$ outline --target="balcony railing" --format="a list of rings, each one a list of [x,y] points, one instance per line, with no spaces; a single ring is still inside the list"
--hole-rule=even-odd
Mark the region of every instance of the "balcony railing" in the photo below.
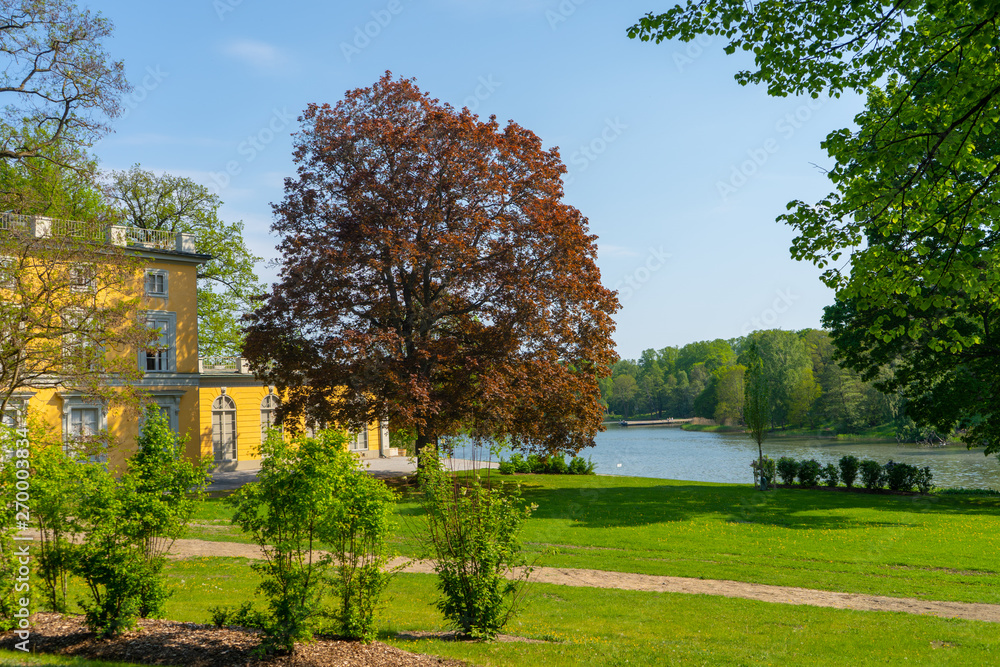
[[[97,243],[110,243],[117,246],[145,248],[188,253],[196,253],[195,235],[181,232],[177,233],[165,230],[153,230],[117,225],[112,225],[54,218],[24,215],[11,212],[0,213],[0,231],[14,231],[40,238],[49,237],[73,237]]]
[[[203,357],[199,358],[199,372],[227,372],[241,374],[250,374],[249,364],[246,359],[240,357],[230,356],[217,356],[215,357]]]

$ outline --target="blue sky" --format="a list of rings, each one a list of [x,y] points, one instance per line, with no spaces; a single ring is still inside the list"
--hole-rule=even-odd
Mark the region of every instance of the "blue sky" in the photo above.
[[[791,199],[817,200],[831,189],[821,170],[831,163],[819,144],[829,131],[850,125],[862,102],[856,98],[821,100],[769,98],[763,89],[736,85],[732,75],[748,62],[743,56],[724,56],[722,39],[655,45],[627,39],[625,30],[648,11],[663,11],[673,3],[650,0],[383,0],[334,3],[292,0],[280,4],[248,0],[178,0],[170,3],[108,1],[81,3],[115,22],[115,36],[107,46],[114,58],[123,59],[135,90],[126,100],[127,114],[95,149],[104,169],[143,168],[187,176],[216,190],[224,202],[222,217],[245,222],[247,242],[258,255],[275,258],[270,205],[283,199],[283,178],[293,175],[291,151],[297,116],[308,103],[337,102],[347,90],[373,84],[386,70],[416,80],[421,89],[452,105],[514,121],[538,134],[546,147],[558,146],[569,171],[565,200],[582,211],[599,240],[599,263],[605,285],[621,291],[615,338],[621,356],[635,358],[645,349],[741,335],[755,328],[814,328],[833,294],[819,282],[817,269],[789,258],[792,230],[774,221]],[[270,281],[276,273],[261,265],[261,276]]]

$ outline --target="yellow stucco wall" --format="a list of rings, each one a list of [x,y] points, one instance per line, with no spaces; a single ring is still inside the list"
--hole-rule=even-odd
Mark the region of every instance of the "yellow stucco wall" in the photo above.
[[[259,461],[259,448],[261,444],[261,403],[270,392],[267,386],[255,385],[253,386],[226,386],[226,393],[235,403],[236,413],[237,461]],[[222,387],[202,387],[199,392],[201,435],[200,456],[213,457],[212,425],[212,404],[222,393]],[[380,428],[376,422],[368,426],[368,452],[378,452]]]

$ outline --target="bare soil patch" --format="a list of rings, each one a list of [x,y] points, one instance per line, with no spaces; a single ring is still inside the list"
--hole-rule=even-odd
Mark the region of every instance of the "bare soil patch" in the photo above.
[[[314,667],[341,666],[461,667],[469,663],[413,653],[379,642],[369,644],[325,638],[297,646],[294,655],[259,658],[254,655],[254,648],[259,644],[259,635],[255,631],[236,628],[217,628],[213,626],[160,620],[142,620],[135,630],[113,640],[99,640],[83,626],[80,617],[48,613],[34,614],[31,641],[32,648],[40,653],[71,655],[100,660],[130,662],[151,665],[168,665],[190,667],[276,666]],[[11,650],[16,639],[11,632],[3,636],[3,646]]]

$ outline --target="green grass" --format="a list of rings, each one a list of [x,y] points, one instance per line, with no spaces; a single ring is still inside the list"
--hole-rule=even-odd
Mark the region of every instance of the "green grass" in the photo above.
[[[792,489],[760,493],[748,485],[729,485],[608,476],[518,476],[500,479],[521,485],[525,500],[539,505],[523,534],[527,549],[540,565],[742,581],[849,592],[972,602],[1000,603],[1000,565],[994,556],[1000,549],[1000,496],[899,496]],[[227,523],[232,511],[216,499],[199,506],[197,523],[187,536],[213,540],[247,542],[245,535]],[[410,491],[397,506],[398,526],[394,544],[404,555],[420,556],[421,509]]]
[[[883,612],[861,612],[787,605],[700,595],[667,594],[531,584],[527,605],[506,629],[509,634],[546,641],[542,643],[466,643],[433,639],[407,640],[395,638],[399,631],[440,631],[449,629],[433,604],[437,595],[432,575],[400,574],[391,582],[380,639],[409,651],[463,659],[478,665],[646,665],[671,664],[732,665],[856,665],[883,664],[958,665],[991,664],[1000,648],[1000,636],[994,624]],[[245,559],[202,558],[168,562],[167,573],[175,592],[167,603],[167,617],[182,622],[209,623],[208,607],[219,604],[234,605],[255,600],[256,576]],[[39,663],[98,665],[105,663]]]
[[[972,602],[1000,603],[1000,497],[899,496],[792,489],[761,493],[746,485],[729,485],[604,476],[518,476],[525,500],[539,505],[522,536],[528,549],[541,557],[541,565],[743,581],[870,594]],[[413,499],[400,503],[400,546],[405,553],[416,554],[419,508]]]
[[[50,666],[97,667],[123,667],[135,665],[133,663],[128,663],[96,661],[73,657],[67,657],[55,655],[35,654],[0,649],[0,667],[15,666]]]

